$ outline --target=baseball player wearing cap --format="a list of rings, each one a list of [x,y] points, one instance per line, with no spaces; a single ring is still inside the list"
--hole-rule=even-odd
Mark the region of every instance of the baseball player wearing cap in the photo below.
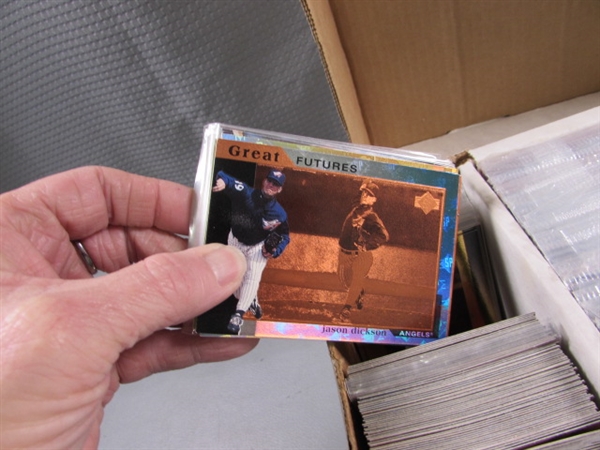
[[[361,186],[359,204],[353,208],[344,221],[339,242],[338,274],[343,286],[347,291],[347,297],[346,304],[339,315],[342,320],[348,320],[352,303],[356,305],[359,310],[363,308],[362,298],[364,294],[363,283],[373,263],[373,256],[372,251],[378,248],[389,240],[389,234],[384,224],[373,208],[376,201],[379,187],[371,181],[366,181]]]
[[[234,294],[238,301],[235,312],[231,317],[227,327],[230,332],[239,334],[245,313],[250,310],[258,320],[262,317],[262,310],[257,298],[257,294],[263,271],[266,266],[268,259],[279,257],[290,242],[287,213],[275,198],[282,190],[286,177],[283,172],[272,169],[262,183],[261,189],[255,189],[220,170],[217,174],[213,192],[223,192],[230,198],[232,207],[231,220],[231,228],[228,238],[228,244],[238,248],[245,255],[247,263],[247,270],[240,286]],[[265,245],[265,241],[273,241],[272,236],[277,236],[275,244]]]

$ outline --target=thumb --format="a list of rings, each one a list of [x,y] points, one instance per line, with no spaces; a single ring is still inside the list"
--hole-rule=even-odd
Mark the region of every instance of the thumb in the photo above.
[[[220,244],[211,244],[173,253],[163,253],[150,256],[138,263],[103,277],[97,279],[100,285],[94,296],[99,300],[98,310],[103,312],[103,317],[96,316],[98,320],[110,320],[110,327],[99,327],[109,331],[111,336],[103,336],[111,340],[117,339],[123,349],[128,348],[157,330],[186,321],[208,310],[228,297],[239,286],[246,268],[245,258],[238,249]]]

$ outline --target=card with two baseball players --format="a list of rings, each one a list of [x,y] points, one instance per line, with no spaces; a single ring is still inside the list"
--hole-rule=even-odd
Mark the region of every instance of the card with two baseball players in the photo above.
[[[460,177],[452,163],[426,154],[308,138],[215,123],[206,126],[195,183],[196,198],[192,213],[189,240],[191,246],[214,242],[235,246],[245,255],[248,267],[240,288],[221,304],[186,325],[187,332],[201,335],[294,338],[407,345],[419,345],[448,335],[456,243]]]

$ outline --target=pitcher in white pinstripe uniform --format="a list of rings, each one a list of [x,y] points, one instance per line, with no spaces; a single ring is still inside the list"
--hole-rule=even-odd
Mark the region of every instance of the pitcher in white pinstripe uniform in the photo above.
[[[244,314],[249,310],[259,320],[262,316],[262,309],[258,301],[257,294],[263,271],[269,259],[279,257],[290,242],[288,221],[287,214],[281,205],[277,202],[276,197],[282,190],[286,177],[282,171],[272,169],[263,181],[261,189],[255,189],[220,170],[217,174],[213,192],[222,192],[228,196],[231,201],[232,208],[231,217],[231,228],[228,238],[228,244],[240,249],[247,259],[247,270],[239,288],[234,294],[237,300],[236,312],[232,315],[227,327],[229,331],[235,334],[239,334],[243,321]],[[278,245],[274,248],[266,250],[264,242],[271,233],[277,233],[280,237]]]

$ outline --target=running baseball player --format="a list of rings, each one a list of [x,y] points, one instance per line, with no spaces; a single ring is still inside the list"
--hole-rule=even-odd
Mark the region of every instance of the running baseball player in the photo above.
[[[281,205],[277,202],[276,197],[282,190],[286,177],[284,173],[278,170],[271,170],[263,181],[261,189],[255,189],[219,170],[212,192],[223,192],[230,198],[232,207],[231,218],[231,229],[228,236],[228,244],[240,249],[247,259],[247,270],[240,286],[234,295],[237,300],[236,312],[232,315],[227,327],[229,331],[235,334],[239,334],[243,321],[244,314],[249,310],[258,320],[263,316],[262,309],[257,298],[257,294],[263,271],[269,259],[279,257],[290,242],[288,221],[287,214]]]
[[[347,291],[346,303],[340,314],[340,319],[345,321],[349,319],[351,304],[356,304],[358,309],[362,309],[363,305],[362,299],[364,294],[364,282],[373,263],[373,256],[372,251],[378,248],[389,240],[389,234],[384,224],[373,208],[376,201],[379,188],[376,184],[370,181],[365,181],[359,189],[360,195],[359,204],[353,208],[344,221],[339,242],[338,275],[342,284]]]

